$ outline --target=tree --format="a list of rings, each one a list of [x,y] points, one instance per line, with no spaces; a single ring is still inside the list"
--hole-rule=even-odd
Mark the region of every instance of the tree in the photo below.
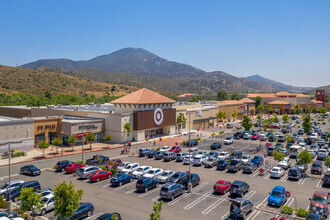
[[[111,215],[111,220],[119,220],[119,218],[117,214],[113,213],[112,217]]]
[[[153,212],[150,215],[150,216],[149,220],[159,220],[163,219],[161,217],[161,213],[163,202],[164,201],[159,201],[161,202],[154,202],[153,208]]]
[[[21,201],[23,211],[24,210],[32,210],[32,208],[36,211],[40,212],[43,205],[44,204],[40,203],[41,199],[41,194],[37,194],[32,187],[28,188],[22,188],[19,198]],[[34,217],[34,212],[32,212],[33,214],[33,219]]]
[[[330,156],[329,156],[325,158],[325,166],[329,168],[330,168]]]
[[[127,122],[123,125],[125,126],[123,127],[127,134],[127,137],[129,137],[131,130],[131,126],[129,122]]]
[[[292,141],[292,135],[291,135],[287,133],[285,135],[285,140],[288,144],[289,143]]]
[[[240,94],[236,92],[232,92],[231,95],[230,99],[233,100],[239,100],[240,98]]]
[[[309,164],[313,162],[313,158],[311,154],[307,151],[305,151],[307,150],[303,151],[300,153],[299,154],[297,157],[299,163],[305,164]]]
[[[89,132],[86,137],[86,140],[90,142],[90,150],[92,150],[92,142],[95,141],[96,138],[95,137],[94,133],[90,132]]]
[[[295,114],[300,114],[301,112],[301,108],[297,105],[295,105],[294,109],[291,111]]]
[[[279,161],[277,162],[282,161],[283,161],[283,160],[285,156],[286,155],[277,151],[274,151],[272,154],[272,155],[274,158],[274,160]]]
[[[264,109],[263,105],[258,105],[257,108],[257,112],[260,113],[264,110]]]
[[[110,140],[111,142],[112,138],[110,135],[106,135],[104,139],[104,142],[105,140],[108,144],[108,148],[109,148]]]
[[[273,110],[272,106],[268,104],[268,105],[265,106],[265,111],[268,113],[272,112]]]
[[[72,135],[74,136],[70,136],[68,139],[69,144],[71,145],[72,150],[73,152],[73,148],[77,141],[77,140],[76,136]]]
[[[278,117],[276,113],[273,113],[272,123],[273,121],[273,123],[277,123],[278,121]]]
[[[323,107],[319,108],[318,107],[318,111],[321,115],[322,113],[323,118],[324,116],[327,112],[327,108]]]
[[[244,127],[246,131],[249,131],[253,125],[252,122],[251,118],[249,116],[245,115],[244,114],[243,119],[241,123],[242,127]]]
[[[79,208],[81,199],[82,199],[83,191],[82,189],[75,191],[74,186],[71,181],[69,185],[64,181],[56,186],[55,187],[54,192],[55,204],[54,202],[55,207],[54,214],[55,216],[59,216],[60,219],[69,218],[73,215],[74,211],[78,209]]]
[[[261,112],[260,114],[259,112],[257,115],[257,121],[260,128],[261,131],[262,116]]]
[[[228,95],[225,90],[220,90],[217,94],[217,98],[219,101],[228,100]]]
[[[311,112],[311,110],[309,106],[307,106],[307,108],[305,110],[305,114],[310,114]]]
[[[39,142],[39,147],[43,152],[43,157],[45,157],[45,150],[49,147],[49,143],[48,143],[44,140],[43,140]]]
[[[256,108],[260,105],[262,105],[261,101],[262,103],[262,98],[259,96],[257,96],[255,102],[255,108]]]
[[[309,114],[308,115],[304,115],[303,117],[303,121],[302,125],[304,130],[304,133],[308,134],[312,129],[311,118]]]
[[[226,112],[218,112],[216,115],[216,116],[219,120],[226,119]]]
[[[177,116],[176,122],[178,126],[178,130],[180,130],[182,127],[182,125],[186,124],[187,119],[185,117],[184,113],[179,113],[178,118]]]
[[[230,115],[232,116],[234,121],[235,121],[235,120],[238,115],[239,114],[235,111]]]
[[[52,93],[51,92],[47,90],[44,94],[44,96],[50,100],[53,98]]]
[[[55,137],[52,141],[52,144],[56,146],[56,153],[58,153],[58,147],[62,145],[62,140],[61,139],[56,137],[56,139]]]
[[[289,122],[289,118],[288,114],[284,114],[282,118],[282,119],[284,123],[288,123]]]

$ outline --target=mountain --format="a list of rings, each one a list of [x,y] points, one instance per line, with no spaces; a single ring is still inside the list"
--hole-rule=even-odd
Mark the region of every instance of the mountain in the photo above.
[[[0,65],[0,93],[12,94],[15,93],[22,93],[34,95],[43,95],[47,90],[51,91],[53,95],[65,94],[78,95],[76,96],[92,95],[99,97],[108,94],[112,96],[118,96],[125,95],[133,91],[135,91],[139,88],[123,85],[119,85],[93,81],[55,72],[46,71],[41,68],[34,70],[24,68],[4,66]]]
[[[309,90],[313,88],[311,87],[298,87],[285,84],[281,83],[277,81],[271,80],[263,77],[259,75],[252,75],[245,78],[251,81],[258,81],[266,83],[277,89],[281,91],[291,92],[295,93],[296,92],[304,92]]]
[[[166,93],[173,93],[177,94],[189,92],[204,94],[214,94],[223,89],[229,92],[274,92],[279,90],[263,82],[256,81],[251,81],[247,79],[233,76],[229,74],[219,71],[211,72],[207,72],[189,65],[166,60],[150,52],[140,48],[125,48],[106,55],[100,56],[84,61],[75,61],[67,59],[48,59],[40,60],[20,66],[32,69],[37,69],[41,67],[66,74],[83,77],[93,80],[111,83],[115,83],[148,88]]]
[[[330,93],[330,85],[325,85],[327,86],[323,86],[316,88],[312,89],[308,91],[305,92],[309,94],[315,95],[315,90],[325,90],[325,93],[329,95]]]

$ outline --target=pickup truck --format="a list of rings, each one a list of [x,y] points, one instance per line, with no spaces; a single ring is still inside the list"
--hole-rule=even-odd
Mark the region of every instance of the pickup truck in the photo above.
[[[96,154],[98,155],[94,155],[93,158],[86,160],[86,164],[89,165],[104,165],[108,163],[109,159],[109,157],[102,155]]]

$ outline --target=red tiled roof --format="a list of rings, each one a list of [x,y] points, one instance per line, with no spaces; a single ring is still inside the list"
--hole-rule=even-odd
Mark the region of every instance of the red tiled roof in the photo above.
[[[296,93],[294,94],[298,97],[312,97],[310,95],[306,95],[301,93]]]
[[[186,94],[182,94],[177,97],[182,97],[196,95],[194,94],[188,93]]]
[[[218,105],[222,106],[229,105],[240,105],[245,104],[241,101],[233,100],[223,100],[225,101],[221,101],[215,104]]]
[[[247,98],[244,98],[240,100],[241,102],[246,103],[255,103],[255,101],[251,99]]]
[[[139,90],[125,96],[117,99],[111,102],[111,103],[130,104],[146,104],[165,103],[175,103],[176,101],[162,95],[160,95],[160,94],[145,88]]]
[[[281,91],[283,92],[277,92],[276,95],[296,95],[288,92],[285,92]]]
[[[247,94],[247,98],[254,98],[258,97],[258,96],[262,98],[263,97],[269,97],[274,98],[276,97],[275,94],[271,93],[249,93],[251,94]]]
[[[323,102],[322,101],[312,100],[311,101],[312,103],[323,104]]]

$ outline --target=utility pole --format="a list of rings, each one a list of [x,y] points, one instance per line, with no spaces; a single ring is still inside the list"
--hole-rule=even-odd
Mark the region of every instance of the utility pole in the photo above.
[[[190,113],[189,114],[189,178],[188,187],[188,191],[190,194],[192,189],[191,180],[191,156],[190,158],[191,154],[191,137],[190,139],[191,132]]]

